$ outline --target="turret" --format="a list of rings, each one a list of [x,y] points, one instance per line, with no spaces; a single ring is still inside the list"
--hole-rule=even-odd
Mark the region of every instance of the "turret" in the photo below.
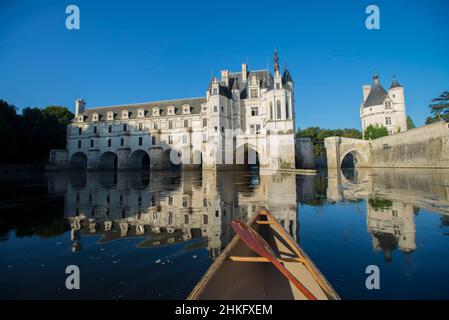
[[[281,89],[282,87],[282,80],[279,65],[279,59],[277,54],[277,50],[275,48],[274,53],[273,59],[274,61],[274,86],[276,90]]]
[[[76,117],[80,114],[81,114],[85,111],[85,107],[86,103],[83,99],[76,99],[75,104],[75,117]]]
[[[371,90],[371,86],[369,85],[364,85],[363,88],[363,102],[365,102]]]

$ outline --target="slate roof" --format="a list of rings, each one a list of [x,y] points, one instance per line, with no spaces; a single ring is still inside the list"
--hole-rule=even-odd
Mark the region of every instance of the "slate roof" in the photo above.
[[[182,105],[190,105],[190,114],[199,114],[201,111],[201,105],[207,102],[207,98],[193,98],[173,100],[169,100],[143,103],[122,105],[103,107],[88,108],[82,113],[86,117],[85,121],[92,121],[92,113],[98,113],[100,121],[106,119],[106,116],[109,111],[113,111],[116,115],[116,119],[121,119],[121,111],[127,110],[129,113],[129,119],[133,119],[137,118],[137,110],[142,108],[146,111],[145,118],[152,117],[153,107],[160,107],[160,116],[164,116],[167,115],[167,110],[169,106],[174,106],[176,115],[182,114]]]
[[[252,76],[255,75],[260,82],[260,86],[262,89],[265,85],[269,88],[272,87],[272,77],[268,70],[259,70],[255,71],[249,71],[247,77],[247,81],[243,83],[242,76],[242,72],[230,73],[229,76],[229,87],[223,81],[219,81],[219,94],[231,98],[232,96],[232,89],[239,89],[241,93],[239,98],[244,99],[248,97],[248,93],[247,86]],[[211,90],[212,81],[209,83],[208,90]],[[264,78],[266,83],[264,85]]]
[[[379,76],[375,75],[373,78],[373,83],[371,87],[370,93],[369,93],[367,98],[364,103],[364,108],[383,104],[384,101],[388,94],[385,90],[380,83]]]
[[[291,76],[287,68],[288,67],[285,67],[283,76],[282,77],[282,83],[285,84],[288,82],[292,82],[293,83],[292,77]]]
[[[398,87],[402,87],[398,81],[397,81],[396,77],[394,77],[390,87],[390,89]]]

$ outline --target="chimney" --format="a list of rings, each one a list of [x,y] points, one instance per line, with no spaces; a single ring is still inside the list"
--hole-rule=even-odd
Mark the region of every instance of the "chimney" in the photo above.
[[[248,72],[247,68],[247,64],[243,63],[245,64],[242,64],[242,82],[247,82],[247,72]]]
[[[367,101],[366,100],[370,92],[371,88],[371,86],[369,85],[364,85],[363,88],[363,101]]]
[[[221,70],[221,81],[225,83],[226,87],[230,86],[229,85],[229,70]]]
[[[85,111],[85,107],[86,103],[83,99],[76,99],[75,104],[75,117],[81,114]]]

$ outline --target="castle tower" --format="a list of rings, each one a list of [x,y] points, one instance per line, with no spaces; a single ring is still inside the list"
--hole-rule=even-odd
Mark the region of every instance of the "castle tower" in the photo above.
[[[386,127],[389,135],[407,131],[407,118],[405,110],[405,106],[404,89],[395,78],[394,78],[390,87],[387,92],[381,84],[379,76],[376,73],[373,77],[372,85],[363,85],[363,101],[360,107],[360,112],[361,126],[364,133],[369,125],[376,126],[381,126]]]

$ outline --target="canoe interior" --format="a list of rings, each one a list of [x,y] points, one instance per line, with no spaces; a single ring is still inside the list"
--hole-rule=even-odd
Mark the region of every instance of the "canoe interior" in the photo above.
[[[252,257],[259,257],[237,237],[235,237],[211,267],[190,295],[188,299],[209,300],[266,300],[300,300],[305,299],[304,295],[284,277],[280,271],[272,264],[268,262],[241,262],[229,260],[229,256]],[[257,224],[256,220],[267,221],[266,216],[259,215],[250,222],[250,226],[263,237],[274,250],[279,258],[291,258],[295,257],[294,251],[285,239],[285,234],[280,234],[268,224]],[[308,269],[301,262],[284,262],[284,266],[301,281],[301,283],[318,299],[325,300],[335,298],[327,296]]]

